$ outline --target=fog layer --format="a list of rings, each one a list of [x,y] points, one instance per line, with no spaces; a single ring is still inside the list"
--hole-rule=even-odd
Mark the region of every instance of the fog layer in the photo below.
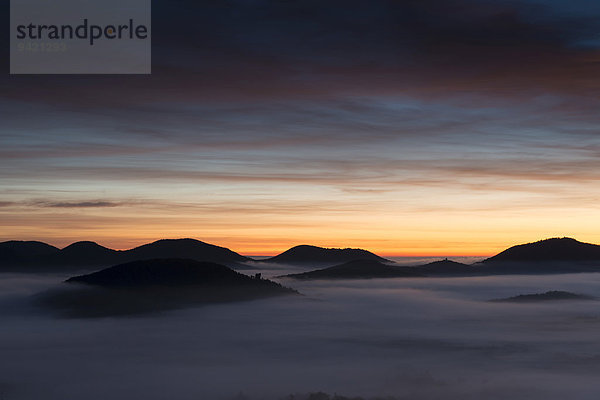
[[[38,277],[0,274],[0,311],[2,318],[0,333],[0,391],[4,399],[176,399],[233,399],[241,393],[249,399],[283,399],[290,394],[322,391],[350,396],[393,396],[399,399],[565,399],[596,399],[600,386],[597,376],[600,371],[600,301],[563,301],[526,304],[494,303],[487,300],[524,294],[560,290],[600,297],[600,273],[542,276],[512,276],[465,278],[422,278],[357,281],[314,282],[280,281],[301,291],[305,296],[207,306],[140,317],[85,319],[60,319],[32,306],[31,294],[60,285],[64,276],[52,275]]]

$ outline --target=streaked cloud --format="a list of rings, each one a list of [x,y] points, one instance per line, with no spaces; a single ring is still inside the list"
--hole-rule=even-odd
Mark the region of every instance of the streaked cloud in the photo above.
[[[62,202],[50,201],[37,200],[30,202],[31,206],[46,208],[96,208],[117,207],[122,205],[123,203],[119,202],[103,201],[82,201]]]

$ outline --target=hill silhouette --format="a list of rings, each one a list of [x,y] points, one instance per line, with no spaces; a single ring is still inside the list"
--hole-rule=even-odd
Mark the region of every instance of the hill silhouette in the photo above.
[[[448,259],[436,261],[427,264],[416,266],[415,268],[421,271],[424,275],[433,276],[458,275],[462,276],[466,276],[478,273],[477,268],[470,265],[465,264],[453,261]]]
[[[107,248],[90,241],[83,241],[74,243],[61,250],[55,247],[39,242],[23,242],[13,241],[0,243],[0,271],[25,272],[54,271],[69,271],[94,267],[104,267],[116,264],[139,260],[162,258],[186,258],[201,261],[221,263],[233,267],[247,267],[242,263],[252,260],[226,248],[213,245],[193,239],[163,239],[128,250],[120,251]]]
[[[483,261],[483,263],[518,262],[538,262],[583,261],[600,261],[600,246],[592,244],[580,242],[574,239],[573,238],[552,238],[532,243],[517,245],[505,250],[498,254]]]
[[[308,280],[317,279],[363,279],[382,278],[405,277],[413,277],[424,276],[416,268],[393,266],[374,260],[354,260],[349,262],[327,268],[296,274],[290,274],[281,276],[296,279]]]
[[[223,265],[207,262],[200,262],[189,259],[152,259],[130,262],[114,266],[89,274],[72,277],[66,280],[67,283],[82,283],[107,287],[128,287],[201,285],[217,283],[238,284],[254,282],[250,277],[239,273]]]
[[[229,264],[241,263],[252,260],[249,258],[241,255],[227,248],[210,244],[197,240],[196,239],[163,239],[128,250],[123,251],[124,258],[131,261],[136,260],[160,258],[185,258],[200,261],[204,261]]]
[[[34,241],[7,241],[0,243],[0,267],[7,266],[30,266],[35,265],[38,261],[46,259],[61,251],[57,248],[42,242]]]
[[[591,300],[595,299],[593,296],[582,295],[564,291],[547,291],[549,292],[534,294],[527,294],[501,299],[496,299],[491,301],[496,302],[539,302],[543,301],[566,300]]]
[[[64,281],[70,285],[61,289],[47,292],[38,296],[37,300],[39,304],[57,311],[64,315],[79,317],[87,317],[134,314],[160,311],[208,303],[238,301],[293,294],[298,292],[271,281],[241,274],[223,265],[186,259],[152,259],[121,264],[89,274],[72,277]]]
[[[87,270],[139,260],[145,260],[161,258],[183,258],[220,264],[237,269],[253,268],[246,263],[254,261],[229,249],[192,239],[163,239],[127,250],[114,250],[89,241],[76,242],[62,249],[38,241],[9,241],[0,243],[0,272],[42,272]],[[515,246],[472,266],[444,260],[416,267],[411,271],[426,276],[442,276],[449,275],[458,276],[535,273],[540,274],[579,272],[600,272],[600,246],[582,242],[569,238],[554,238]],[[384,264],[392,262],[363,249],[340,248],[324,248],[306,245],[300,245],[292,248],[274,257],[259,261],[316,268],[332,267],[359,260],[364,261],[372,261]],[[376,273],[374,269],[362,271],[368,275]],[[389,269],[381,269],[382,274],[388,273]],[[349,274],[358,272],[348,268]]]
[[[357,260],[372,260],[382,262],[392,262],[366,250],[353,248],[325,248],[308,245],[298,245],[276,256],[261,261],[264,262],[295,265],[304,265],[308,264],[319,265],[334,265]]]
[[[52,265],[88,265],[89,262],[92,265],[109,265],[118,261],[120,255],[119,251],[113,250],[102,246],[94,242],[88,241],[81,241],[72,244],[64,248],[57,253],[53,255],[50,261]]]
[[[412,277],[441,276],[472,276],[478,272],[475,267],[446,259],[412,267],[391,265],[373,260],[356,260],[330,267],[296,274],[290,274],[282,276],[297,279],[360,279],[383,278]]]

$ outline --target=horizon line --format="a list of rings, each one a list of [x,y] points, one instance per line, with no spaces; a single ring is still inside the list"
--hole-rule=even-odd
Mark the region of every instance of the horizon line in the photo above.
[[[57,248],[61,250],[75,243],[82,242],[91,242],[112,250],[120,251],[124,251],[163,240],[178,240],[189,239],[215,246],[225,248],[238,254],[249,258],[262,257],[267,258],[276,256],[292,248],[303,245],[306,245],[330,249],[362,249],[384,258],[446,258],[450,257],[473,258],[487,258],[498,254],[498,250],[493,250],[486,254],[465,252],[461,253],[451,251],[426,253],[416,252],[392,253],[383,251],[379,252],[361,247],[339,246],[328,246],[304,243],[292,245],[281,250],[268,250],[264,252],[258,251],[237,251],[228,246],[222,245],[192,237],[178,237],[174,238],[144,239],[138,244],[133,245],[132,247],[110,246],[106,246],[94,240],[85,239],[81,240],[76,240],[66,245],[62,246],[54,245],[49,241],[34,239],[5,239],[0,242],[19,241],[30,241],[43,243]],[[551,239],[572,239],[578,241],[577,239],[567,236],[554,236],[527,242],[523,242],[510,245],[503,250],[515,246],[528,243],[533,243]],[[587,242],[581,242],[583,243],[594,244]]]

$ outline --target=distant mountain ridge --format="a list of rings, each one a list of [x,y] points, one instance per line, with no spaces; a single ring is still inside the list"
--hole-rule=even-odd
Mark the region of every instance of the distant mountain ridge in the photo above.
[[[103,267],[139,260],[163,258],[184,258],[198,261],[219,263],[236,269],[253,268],[248,262],[263,263],[274,263],[286,265],[316,268],[338,267],[343,264],[357,261],[379,263],[389,267],[395,263],[366,250],[354,248],[325,248],[308,245],[296,246],[276,256],[258,261],[246,257],[226,248],[191,239],[163,239],[127,250],[113,250],[89,241],[76,242],[62,249],[38,241],[9,241],[0,243],[0,272],[37,272],[70,271],[81,269]],[[494,256],[473,265],[468,265],[445,260],[415,267],[425,276],[447,275],[460,276],[533,273],[538,274],[580,272],[600,272],[600,246],[565,237],[541,240],[537,242],[513,246]],[[355,266],[346,266],[346,272],[358,273]],[[375,269],[362,271],[368,275],[375,275]],[[389,270],[382,268],[380,272],[386,274]]]
[[[366,250],[354,248],[326,248],[309,245],[298,245],[276,256],[267,259],[261,260],[262,262],[283,264],[296,265],[314,264],[327,265],[333,265],[358,260],[370,260],[382,262],[393,262]]]
[[[386,264],[376,260],[357,260],[328,267],[302,273],[290,274],[283,276],[296,279],[357,279],[405,277],[460,277],[515,274],[552,274],[586,272],[600,272],[600,246],[581,242],[570,238],[553,238],[532,243],[514,246],[479,263],[468,265],[445,259],[422,265],[407,267]]]
[[[138,260],[162,258],[185,258],[200,261],[221,263],[230,266],[237,266],[251,259],[226,248],[213,245],[193,239],[163,239],[127,250],[115,250],[104,247],[94,242],[84,241],[74,243],[62,249],[40,242],[12,241],[0,243],[0,271],[38,271],[69,270],[78,268],[106,266]]]

